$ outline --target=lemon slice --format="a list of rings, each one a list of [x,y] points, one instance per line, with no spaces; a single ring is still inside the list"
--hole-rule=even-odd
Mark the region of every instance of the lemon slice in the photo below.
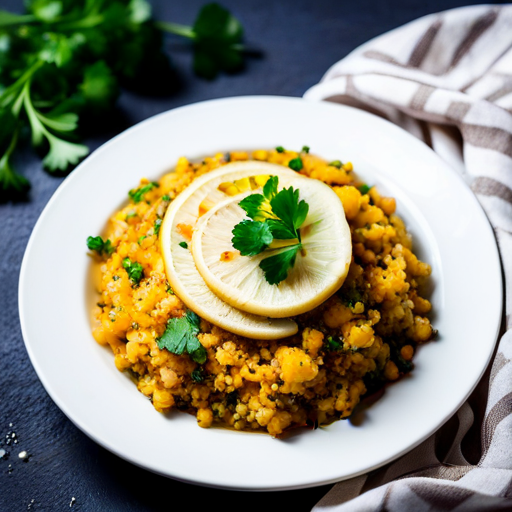
[[[168,280],[174,291],[187,307],[209,322],[238,335],[258,339],[278,339],[293,335],[299,330],[297,324],[289,319],[271,319],[241,311],[226,303],[210,290],[197,270],[192,254],[188,246],[198,218],[213,206],[227,198],[234,197],[260,187],[270,175],[275,175],[287,182],[296,176],[295,172],[278,165],[262,162],[249,161],[231,163],[196,179],[172,201],[167,210],[160,231],[160,243]]]
[[[347,275],[352,256],[351,235],[341,201],[329,186],[317,180],[296,176],[291,185],[299,190],[300,198],[309,204],[309,212],[300,230],[302,250],[297,253],[296,260],[286,279],[277,285],[269,284],[259,264],[265,258],[286,250],[282,248],[272,249],[273,245],[262,253],[250,257],[241,255],[233,247],[231,240],[233,227],[247,217],[246,213],[238,204],[243,196],[231,198],[219,204],[202,217],[194,232],[192,240],[192,253],[198,270],[209,287],[223,300],[238,309],[254,314],[277,318],[289,317],[309,311],[323,302],[341,287]],[[225,256],[232,253],[232,257]]]

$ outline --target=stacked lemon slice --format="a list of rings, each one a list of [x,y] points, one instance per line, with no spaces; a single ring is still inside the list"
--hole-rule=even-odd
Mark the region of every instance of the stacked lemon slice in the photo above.
[[[290,317],[309,311],[325,300],[341,286],[347,274],[352,254],[350,232],[340,200],[329,186],[319,181],[302,176],[283,166],[258,161],[232,162],[196,179],[169,205],[160,232],[160,239],[168,280],[175,292],[189,308],[208,321],[238,335],[258,339],[279,339],[295,334],[299,327]],[[269,256],[289,250],[290,241],[275,241],[268,249],[254,256],[243,256],[233,246],[233,228],[248,217],[239,203],[249,195],[259,193],[271,176],[277,177],[280,189],[290,187],[299,191],[300,198],[309,205],[308,213],[298,232],[301,242],[300,249],[286,278],[277,285],[268,282],[260,265]]]

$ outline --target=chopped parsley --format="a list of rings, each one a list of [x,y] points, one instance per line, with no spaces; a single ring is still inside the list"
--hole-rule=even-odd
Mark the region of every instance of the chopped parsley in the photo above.
[[[180,241],[179,246],[185,249],[188,249],[188,243],[184,241],[182,242],[181,243]]]
[[[327,340],[325,342],[325,348],[330,351],[338,351],[342,350],[343,346],[343,341],[339,340],[340,339],[335,339],[331,336],[328,336]]]
[[[158,235],[162,224],[162,220],[161,218],[157,218],[154,223],[153,230],[154,228],[154,235]]]
[[[305,145],[305,146],[302,147],[302,152],[307,153],[309,153],[310,149],[310,147]]]
[[[177,355],[188,354],[192,360],[199,364],[203,364],[207,358],[207,354],[206,349],[202,346],[197,337],[200,331],[200,319],[192,310],[187,310],[186,314],[179,318],[172,318],[167,322],[167,326],[164,333],[157,342],[159,349],[166,349],[170,352]]]
[[[284,147],[280,146],[279,146],[275,148],[278,153],[282,153],[286,151],[285,150]]]
[[[289,161],[288,166],[288,167],[297,172],[301,170],[303,167],[303,163],[301,158],[299,157],[297,157]]]
[[[201,367],[194,369],[191,373],[191,377],[193,381],[198,383],[203,382],[204,378],[203,368]]]
[[[143,276],[143,268],[141,264],[137,262],[132,262],[128,257],[124,258],[122,263],[123,267],[127,272],[130,279],[134,285],[138,285]]]
[[[363,195],[368,194],[369,190],[370,192],[371,187],[366,184],[362,184],[359,188],[359,190]]]
[[[115,248],[114,247],[109,239],[104,241],[101,236],[94,237],[90,236],[87,239],[87,245],[88,249],[92,251],[96,251],[100,256],[104,254],[111,255]]]
[[[343,166],[343,163],[339,160],[334,160],[327,165],[334,167],[335,167],[339,169]]]
[[[232,241],[234,248],[240,251],[242,256],[254,256],[267,250],[272,251],[271,255],[261,261],[260,267],[264,272],[266,281],[270,284],[278,284],[286,278],[290,269],[294,266],[297,254],[302,249],[300,229],[306,218],[309,210],[309,205],[303,200],[299,201],[299,190],[291,187],[283,189],[278,192],[278,177],[273,176],[268,179],[263,188],[263,194],[252,194],[243,199],[239,204],[252,220],[247,219],[237,224],[232,231],[233,236]],[[271,245],[274,239],[281,240],[290,240],[290,245],[280,249],[272,249]]]
[[[144,199],[144,195],[151,190],[159,186],[159,184],[155,182],[151,182],[137,189],[134,189],[130,190],[128,194],[130,199],[135,203],[138,203]]]
[[[30,134],[31,143],[44,155],[43,164],[49,172],[67,172],[89,152],[88,146],[78,142],[82,126],[101,128],[102,120],[110,116],[122,86],[143,93],[159,94],[174,89],[178,75],[168,58],[164,35],[171,33],[190,42],[194,70],[197,75],[211,79],[222,71],[233,72],[242,68],[246,57],[260,52],[246,49],[243,43],[244,30],[239,20],[226,9],[214,2],[202,5],[192,26],[156,21],[152,15],[152,2],[147,0],[29,0],[9,3],[13,6],[25,6],[25,12],[21,14],[7,11],[0,3],[0,196],[1,200],[25,197],[30,187],[29,180],[17,172],[12,164],[16,150]]]

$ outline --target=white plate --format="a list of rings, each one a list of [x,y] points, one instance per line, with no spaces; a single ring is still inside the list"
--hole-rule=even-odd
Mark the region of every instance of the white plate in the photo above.
[[[502,306],[502,286],[498,255],[492,231],[479,204],[462,180],[422,143],[390,123],[361,111],[343,106],[300,99],[262,96],[214,100],[179,108],[154,117],[122,133],[89,156],[61,185],[43,212],[32,233],[22,265],[19,289],[19,306],[23,335],[29,356],[47,392],[72,422],[99,444],[131,462],[162,475],[203,485],[246,490],[280,490],[322,485],[361,474],[397,458],[427,438],[460,407],[478,382],[490,359],[496,341]],[[143,176],[154,180],[173,167],[181,155],[194,159],[220,151],[274,147],[280,145],[294,150],[308,144],[313,152],[331,160],[353,161],[357,174],[397,199],[398,209],[411,231],[420,257],[432,265],[433,324],[440,332],[439,339],[420,348],[412,375],[388,388],[384,396],[367,410],[361,424],[342,421],[315,431],[305,431],[286,440],[214,428],[201,430],[193,417],[180,413],[165,416],[156,412],[127,376],[116,370],[111,352],[95,343],[90,333],[87,237],[101,232],[108,217],[127,199],[127,193]]]

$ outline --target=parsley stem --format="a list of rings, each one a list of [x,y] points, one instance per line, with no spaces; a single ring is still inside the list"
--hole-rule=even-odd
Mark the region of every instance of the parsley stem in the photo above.
[[[6,162],[10,157],[16,147],[16,146],[18,139],[19,128],[17,125],[15,129],[9,145],[7,149],[4,154],[0,160],[0,168],[4,167],[4,166]]]
[[[37,21],[37,17],[33,15],[21,15],[13,14],[7,11],[0,10],[0,27],[7,27],[22,24],[31,23]]]
[[[298,245],[300,244],[300,240],[297,238],[293,238],[295,239],[274,239],[268,247],[268,249],[277,249],[285,247],[293,246]]]
[[[71,30],[78,30],[82,29],[93,28],[99,25],[104,22],[105,17],[101,14],[92,14],[83,18],[73,21],[58,24],[59,29],[64,31]]]
[[[192,28],[188,26],[170,22],[164,22],[158,21],[160,22],[155,22],[155,26],[161,30],[167,32],[185,37],[192,39],[196,39],[196,34]]]
[[[0,196],[3,196],[6,192],[12,195],[13,193],[20,194],[27,192],[30,187],[28,180],[21,175],[15,172],[9,164],[9,160],[17,145],[19,130],[19,123],[15,129],[8,148],[7,149],[0,159]]]
[[[18,89],[25,85],[25,84],[42,65],[44,63],[40,60],[36,60],[34,64],[27,69],[15,82],[5,89],[0,93],[0,108],[4,108],[10,103],[11,103],[18,93]],[[19,112],[19,107],[16,111],[16,105],[13,108],[13,112],[16,116]]]

